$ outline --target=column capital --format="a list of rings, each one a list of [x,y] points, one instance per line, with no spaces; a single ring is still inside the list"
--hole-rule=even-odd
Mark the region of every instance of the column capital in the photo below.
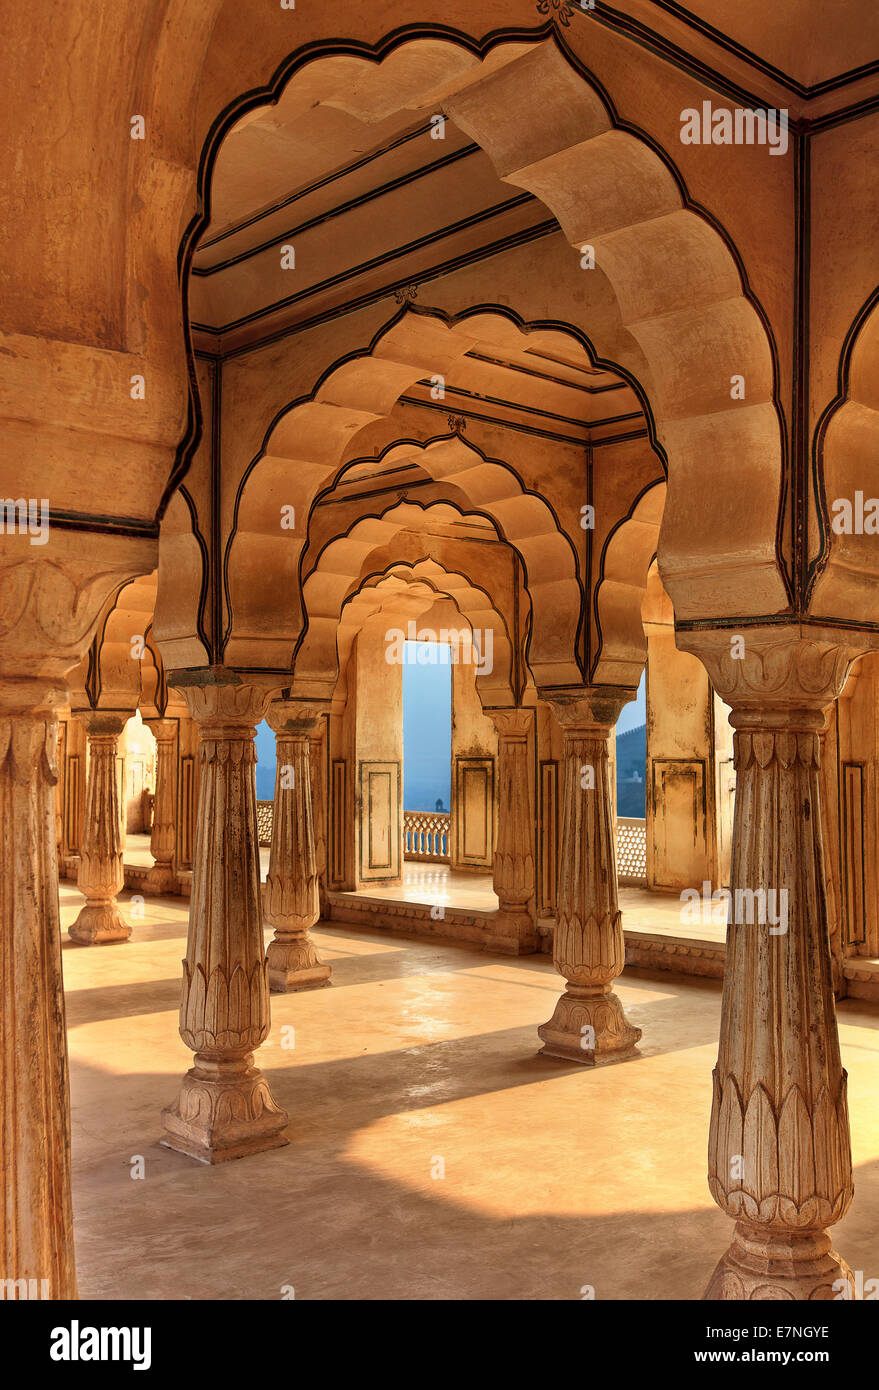
[[[5,677],[14,676],[65,692],[67,675],[86,653],[104,604],[125,582],[156,567],[156,541],[102,535],[98,546],[94,537],[52,528],[51,558],[30,553],[15,557],[4,547],[0,567],[0,665]]]
[[[512,739],[526,739],[530,734],[534,724],[535,710],[531,707],[507,707],[494,709],[485,709],[484,713],[492,720],[499,736]]]
[[[76,709],[72,711],[73,716],[83,724],[89,737],[120,737],[127,722],[133,715],[134,711],[123,711],[92,709]]]
[[[170,742],[176,737],[178,729],[178,723],[176,719],[161,717],[159,718],[147,718],[143,719],[144,724],[152,733],[157,743]]]
[[[223,727],[233,729],[248,726],[252,728],[263,719],[273,694],[282,687],[288,676],[233,671],[227,668],[216,667],[204,670],[174,672],[168,678],[184,697],[192,717],[200,726],[214,727],[220,738]]]
[[[836,630],[804,628],[798,625],[749,627],[745,625],[737,629],[714,629],[676,634],[677,646],[698,656],[705,666],[715,690],[733,710],[731,721],[736,729],[751,726],[789,728],[794,724],[817,731],[823,727],[825,712],[841,692],[852,663],[865,649],[863,641],[849,641]]]
[[[69,692],[66,681],[49,677],[0,678],[0,717],[7,715],[42,715],[55,712],[69,702]]]
[[[606,734],[614,727],[625,704],[636,698],[637,691],[626,687],[601,686],[589,687],[545,688],[539,690],[540,698],[550,706],[557,722],[565,729],[590,728],[595,731],[604,730]]]
[[[305,737],[310,735],[317,726],[322,716],[329,711],[330,706],[328,702],[293,699],[278,699],[271,702],[265,716],[267,723],[279,737]]]

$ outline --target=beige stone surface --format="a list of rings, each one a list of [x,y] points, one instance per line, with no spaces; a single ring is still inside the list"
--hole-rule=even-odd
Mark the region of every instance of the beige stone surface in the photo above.
[[[597,1300],[694,1298],[702,1291],[728,1229],[706,1190],[704,1158],[720,999],[718,983],[627,973],[617,986],[628,1013],[645,1028],[641,1059],[624,1066],[591,1069],[538,1060],[536,1031],[560,985],[547,957],[492,958],[471,949],[319,925],[314,940],[333,968],[333,989],[272,998],[273,1023],[263,1065],[274,1093],[290,1114],[289,1147],[210,1171],[162,1147],[158,1112],[188,1059],[175,1030],[179,960],[186,933],[186,904],[172,899],[149,901],[136,938],[121,952],[63,951],[72,1067],[74,1195],[81,1297],[277,1299],[282,1283],[295,1286],[297,1300],[492,1298],[579,1300],[582,1285],[592,1284]],[[849,1071],[857,1203],[836,1229],[851,1265],[871,1270],[879,1212],[879,1124],[872,1098],[879,1036],[873,1012],[849,1001],[840,1014],[843,1055]],[[81,900],[73,887],[62,888],[62,925],[71,920]],[[146,1178],[132,1181],[131,1158],[145,1158]],[[435,1157],[445,1158],[445,1178],[430,1176]],[[281,1048],[284,1028],[294,1029],[294,1050]]]
[[[136,785],[154,790],[151,849],[127,874],[142,893],[191,892],[180,1029],[196,1059],[165,1116],[166,1141],[209,1163],[244,1155],[280,1174],[287,1112],[252,1059],[293,1002],[271,1020],[267,988],[318,970],[319,916],[434,936],[411,960],[431,961],[443,931],[488,951],[536,959],[474,966],[506,989],[526,978],[558,1076],[498,1085],[497,1133],[515,1111],[521,1136],[541,1132],[544,1096],[593,1097],[599,1133],[633,1140],[615,1121],[630,1093],[636,1129],[650,1068],[678,1026],[694,1057],[707,1040],[623,970],[632,964],[682,968],[698,1020],[726,963],[710,1139],[710,1191],[737,1228],[708,1288],[712,1298],[822,1298],[848,1267],[826,1232],[849,1233],[853,1162],[833,996],[879,994],[876,588],[879,566],[874,524],[837,525],[839,507],[871,511],[879,430],[879,289],[876,284],[879,17],[868,0],[845,0],[804,24],[802,6],[693,0],[691,8],[629,0],[588,12],[566,0],[408,0],[286,8],[260,0],[77,0],[10,10],[0,60],[7,115],[0,146],[3,216],[0,507],[0,1010],[6,1211],[1,1278],[51,1271],[53,1295],[76,1291],[69,1194],[68,1095],[57,903],[58,867],[88,895],[68,925],[74,942],[120,942],[118,952],[64,951],[70,969],[122,980],[178,925],[182,904],[140,944],[120,909],[124,830],[145,828]],[[406,898],[400,666],[388,657],[388,631],[410,623],[492,635],[493,661],[457,683],[451,864],[477,871],[469,890],[448,878],[448,918]],[[685,925],[673,901],[620,900],[615,865],[614,720],[639,683],[648,674],[647,884],[792,895],[787,932],[732,922],[725,962],[716,926]],[[267,890],[261,888],[251,739],[271,695],[329,711],[295,746],[299,791],[277,802]],[[335,1118],[365,1102],[346,1090],[345,983],[294,1006],[327,1024],[314,1065]],[[686,140],[681,122],[735,97],[783,114],[777,140]],[[642,1232],[665,1200],[701,1248],[701,1207],[675,1175],[641,1203]],[[523,1026],[524,1001],[496,994],[478,1016],[490,1039]],[[154,783],[121,728],[136,708],[160,738]],[[556,1163],[549,1220],[567,1222],[576,1144]],[[429,1008],[403,968],[395,979],[408,1027],[434,1026]],[[598,1222],[635,1209],[628,1179],[608,1179]],[[121,1008],[118,1042],[92,1054],[133,1063],[137,1026]],[[493,1166],[492,1131],[472,1129],[465,1152]],[[697,1076],[685,1067],[658,1078],[685,1097]],[[569,1077],[558,1060],[628,1062]],[[534,1201],[521,1179],[482,1202]],[[466,1111],[485,1078],[443,1101]],[[597,765],[596,791],[578,793],[582,764]],[[549,947],[567,988],[547,988]],[[540,1261],[569,1245],[555,1225]],[[177,1044],[150,1037],[150,1065]],[[266,962],[263,907],[278,932]],[[614,1288],[638,1284],[628,1263]]]

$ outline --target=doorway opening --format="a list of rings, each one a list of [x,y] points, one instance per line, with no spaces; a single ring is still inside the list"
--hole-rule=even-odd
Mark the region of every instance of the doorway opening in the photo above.
[[[404,644],[402,678],[403,727],[404,859],[423,865],[448,866],[451,858],[452,720],[452,677],[451,648],[447,643],[407,640]],[[425,869],[419,869],[419,882],[425,875]]]

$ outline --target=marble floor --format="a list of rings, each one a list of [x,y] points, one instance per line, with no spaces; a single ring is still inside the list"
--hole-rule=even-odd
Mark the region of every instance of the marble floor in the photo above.
[[[407,860],[404,864],[403,883],[398,885],[375,884],[352,895],[384,900],[457,907],[467,910],[497,911],[498,903],[491,874],[452,871],[448,865]],[[708,941],[725,942],[725,926],[707,917],[695,923],[688,922],[678,894],[656,892],[636,887],[620,887],[619,894],[624,929]],[[153,862],[147,835],[129,835],[126,841],[125,862],[136,867],[150,866]],[[261,875],[264,881],[268,872],[269,848],[260,846]]]
[[[402,883],[389,885],[378,883],[344,896],[358,896],[391,901],[400,901],[460,908],[467,910],[497,911],[498,899],[493,888],[493,879],[491,873],[474,873],[452,870],[448,864],[405,860],[403,866]]]
[[[491,874],[452,871],[448,865],[406,860],[404,865],[403,882],[399,885],[378,884],[359,891],[359,896],[387,900],[456,907],[468,910],[495,911],[498,905]],[[688,921],[678,894],[656,892],[641,888],[624,886],[618,890],[624,929],[707,941],[724,942],[726,934],[724,925],[707,916],[694,923]],[[148,836],[128,835],[124,862],[139,867],[152,865]],[[260,849],[261,875],[266,878],[269,860],[269,848],[263,845]]]
[[[298,1300],[580,1299],[586,1285],[602,1300],[699,1297],[732,1229],[707,1194],[705,1164],[712,1067],[715,1059],[721,989],[714,981],[625,972],[617,989],[628,1015],[644,1030],[640,1057],[596,1070],[537,1057],[536,1026],[549,1017],[562,982],[545,956],[493,957],[466,945],[407,940],[321,923],[313,934],[321,954],[334,968],[332,988],[272,997],[272,1029],[258,1060],[289,1117],[289,1147],[211,1168],[160,1146],[162,1112],[192,1059],[176,1032],[181,958],[184,953],[188,904],[178,899],[147,899],[129,943],[84,949],[65,937],[63,955],[71,1070],[75,1221],[80,1287],[83,1298],[162,1299],[280,1299],[291,1286]],[[879,1105],[879,1011],[847,1000],[839,1009],[843,1059],[849,1071],[856,1195],[850,1214],[833,1230],[838,1247],[866,1278],[879,1277]],[[83,900],[74,886],[61,886],[62,925],[70,925]]]
[[[472,910],[495,911],[498,905],[491,875],[454,871],[446,864],[433,864],[407,860],[404,865],[403,882],[399,885],[376,884],[348,896],[446,906]],[[702,940],[724,942],[726,937],[725,925],[711,919],[710,915],[694,923],[688,921],[678,894],[649,891],[643,888],[623,886],[618,890],[624,929]]]

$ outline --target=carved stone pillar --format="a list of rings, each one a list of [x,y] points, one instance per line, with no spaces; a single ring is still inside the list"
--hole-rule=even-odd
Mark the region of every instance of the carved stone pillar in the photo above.
[[[853,1195],[845,1073],[841,1065],[832,986],[819,787],[819,737],[826,707],[839,694],[852,653],[832,640],[806,640],[776,631],[745,631],[743,658],[732,659],[728,633],[690,635],[723,699],[732,706],[737,777],[726,970],[709,1142],[709,1185],[715,1201],[736,1223],[732,1244],[715,1269],[705,1296],[709,1299],[834,1299],[852,1274],[832,1248],[827,1228],[844,1216]]]
[[[276,931],[267,953],[269,988],[279,992],[291,992],[330,984],[331,966],[321,962],[308,933],[320,916],[319,886],[313,821],[310,761],[310,736],[321,713],[313,707],[291,700],[274,702],[266,718],[276,734],[277,764],[269,871],[266,885],[265,918]]]
[[[498,818],[494,865],[494,887],[499,903],[496,925],[490,944],[497,949],[522,954],[537,950],[539,942],[534,915],[534,896],[535,886],[533,780],[529,754],[535,712],[530,709],[487,710],[498,732]]]
[[[57,776],[57,721],[54,706],[64,702],[65,692],[26,680],[0,682],[0,1012],[0,1055],[4,1068],[0,1097],[3,1169],[2,1253],[0,1279],[47,1281],[48,1296],[57,1299],[76,1298],[70,1170],[70,1131],[67,1044],[61,969],[54,793]]]
[[[20,536],[0,536],[0,1160],[2,1168],[0,1227],[0,1279],[35,1283],[38,1295],[61,1299],[76,1298],[70,1168],[70,1109],[53,798],[56,779],[57,710],[70,702],[66,677],[84,658],[103,604],[125,579],[154,567],[155,542],[71,532],[53,526],[47,558],[36,557]]]
[[[177,835],[177,721],[173,719],[151,719],[144,721],[156,739],[156,776],[150,848],[155,862],[148,876],[148,888],[157,893],[173,891],[176,886],[176,878],[174,861]]]
[[[628,1022],[612,984],[625,965],[624,939],[618,902],[613,801],[609,770],[609,739],[621,709],[633,692],[611,689],[572,693],[568,698],[548,691],[545,695],[564,734],[564,791],[559,858],[558,912],[553,954],[555,966],[568,982],[550,1020],[538,1029],[546,1055],[589,1064],[620,1060],[632,1055],[642,1031]]]
[[[123,855],[124,843],[119,796],[117,765],[119,741],[128,717],[125,713],[96,712],[79,715],[86,724],[89,757],[87,776],[85,821],[82,830],[77,885],[88,901],[69,930],[70,937],[82,945],[104,944],[127,940],[133,930],[116,903],[116,895],[124,885]]]
[[[194,1065],[184,1078],[176,1103],[163,1112],[166,1145],[209,1164],[287,1144],[283,1131],[289,1117],[274,1101],[268,1083],[254,1064],[253,1053],[267,1038],[270,1025],[268,981],[263,942],[255,784],[255,725],[263,716],[271,691],[245,683],[185,687],[186,700],[199,728],[200,787],[189,929],[180,1010],[180,1035],[195,1055]]]
[[[834,717],[835,710],[833,706],[826,713],[824,727],[819,731],[820,793],[822,843],[825,870],[825,888],[834,996],[838,999],[845,996],[847,984],[844,974],[845,950],[840,859],[838,842],[839,820],[838,786],[838,749]]]
[[[325,756],[325,745],[322,731],[319,726],[310,735],[309,759],[315,848],[315,863],[318,882],[320,916],[328,916],[327,873],[328,864],[326,812],[327,808]]]

